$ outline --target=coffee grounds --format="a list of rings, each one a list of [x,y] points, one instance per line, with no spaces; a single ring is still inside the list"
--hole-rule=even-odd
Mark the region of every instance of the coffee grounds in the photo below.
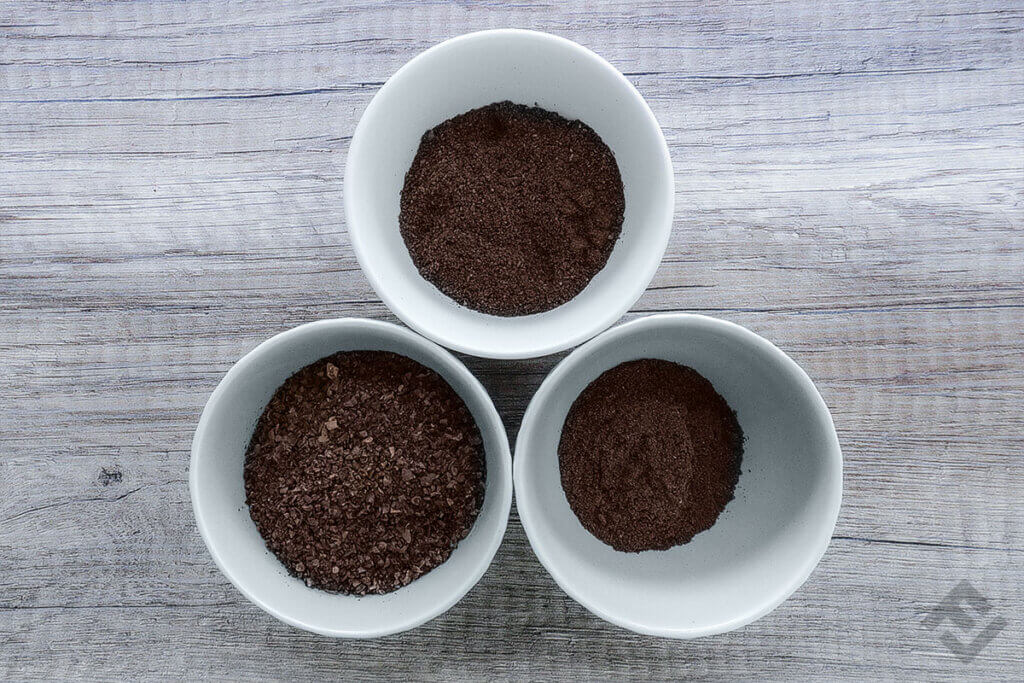
[[[689,541],[698,533],[711,527],[732,497],[739,476],[744,440],[736,415],[707,379],[691,368],[663,360],[645,359],[627,362],[603,373],[580,394],[568,412],[558,450],[562,486],[572,509],[584,527],[602,541],[620,551],[664,550]]]
[[[270,549],[293,574],[315,588],[352,594],[385,593],[405,585],[444,562],[471,529],[484,497],[485,464],[480,433],[465,403],[437,373],[408,358],[386,351],[342,352],[317,361],[292,375],[275,393],[258,422],[247,452],[244,473],[246,495],[252,519]]]
[[[442,123],[425,134],[403,184],[399,222],[401,234],[420,274],[445,294],[468,308],[500,316],[519,316],[551,310],[576,297],[605,265],[621,232],[625,206],[623,185],[613,153],[588,125],[539,108],[502,102],[469,111]]]

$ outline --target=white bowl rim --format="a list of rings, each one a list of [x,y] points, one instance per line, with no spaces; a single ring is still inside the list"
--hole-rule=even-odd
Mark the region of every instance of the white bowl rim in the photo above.
[[[753,622],[773,611],[803,585],[819,563],[831,542],[840,510],[843,486],[842,455],[831,413],[807,373],[788,355],[765,338],[738,324],[705,315],[685,313],[660,313],[646,316],[629,321],[604,332],[572,352],[547,375],[531,400],[524,414],[516,441],[513,475],[517,512],[534,553],[563,591],[594,614],[608,622],[641,634],[679,639],[688,639],[719,634],[740,628]],[[579,367],[593,352],[626,336],[640,333],[653,327],[680,323],[700,327],[730,336],[770,354],[783,366],[814,405],[814,416],[829,426],[831,446],[823,456],[831,458],[838,467],[838,476],[831,483],[831,493],[834,503],[828,531],[808,555],[800,569],[773,598],[740,616],[703,627],[687,628],[654,628],[608,612],[586,599],[575,587],[574,580],[557,569],[545,546],[535,541],[534,516],[544,513],[523,506],[519,492],[525,488],[524,458],[520,454],[527,440],[520,437],[538,418],[539,406],[567,374]]]
[[[282,622],[307,631],[327,636],[360,639],[374,638],[400,633],[417,627],[443,614],[460,601],[479,581],[489,568],[505,536],[513,495],[511,454],[504,424],[487,391],[462,362],[447,350],[415,333],[396,324],[364,318],[347,317],[308,322],[281,332],[263,341],[236,361],[219,382],[205,404],[192,440],[189,470],[190,499],[196,524],[207,549],[221,573],[251,602]],[[325,628],[299,620],[270,606],[232,574],[222,559],[210,534],[197,492],[199,447],[210,425],[211,406],[220,400],[230,380],[247,372],[268,348],[288,342],[291,338],[319,329],[349,329],[359,327],[401,337],[450,363],[450,368],[461,377],[474,392],[487,399],[484,404],[488,419],[494,421],[503,436],[499,443],[504,479],[509,484],[500,491],[499,511],[504,510],[490,543],[473,573],[464,578],[460,586],[428,613],[374,631]]]
[[[450,349],[478,357],[506,360],[534,358],[553,354],[576,346],[608,328],[621,318],[646,290],[660,265],[672,233],[675,197],[674,172],[669,148],[660,125],[645,99],[623,73],[594,51],[562,36],[546,32],[526,29],[501,28],[476,31],[449,38],[417,54],[391,75],[367,105],[352,135],[346,162],[343,193],[347,229],[357,261],[371,286],[388,308],[409,327],[424,336]],[[590,325],[579,327],[559,341],[511,351],[475,345],[471,342],[447,336],[442,329],[432,330],[424,327],[392,296],[372,268],[371,258],[353,226],[354,202],[351,186],[354,175],[351,159],[362,148],[364,136],[359,135],[380,104],[379,96],[400,75],[431,54],[467,42],[509,35],[525,36],[559,43],[612,74],[641,106],[647,124],[656,130],[661,140],[660,164],[667,182],[666,193],[668,219],[662,228],[657,244],[659,257],[649,261],[642,272],[637,273],[633,285],[617,305],[607,307],[604,315],[596,316]]]

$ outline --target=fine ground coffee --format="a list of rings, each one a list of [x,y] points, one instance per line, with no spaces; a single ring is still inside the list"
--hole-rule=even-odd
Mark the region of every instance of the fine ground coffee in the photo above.
[[[441,123],[424,135],[402,189],[399,228],[414,263],[422,276],[455,301],[472,309],[500,316],[520,316],[550,310],[573,299],[605,265],[620,234],[625,206],[622,180],[613,153],[589,126],[538,108],[502,102],[475,109]]]
[[[243,477],[250,514],[270,550],[296,575],[315,588],[354,594],[385,593],[405,585],[444,562],[470,530],[483,502],[485,466],[480,433],[465,403],[437,373],[408,358],[393,353],[360,351],[339,353],[313,363],[293,375],[277,390],[258,422],[247,453]]]
[[[707,380],[691,368],[664,360],[644,359],[624,363],[603,373],[581,393],[568,412],[558,450],[562,486],[570,505],[584,527],[602,541],[620,551],[664,550],[689,541],[698,533],[711,527],[732,497],[740,472],[744,438],[735,413]]]

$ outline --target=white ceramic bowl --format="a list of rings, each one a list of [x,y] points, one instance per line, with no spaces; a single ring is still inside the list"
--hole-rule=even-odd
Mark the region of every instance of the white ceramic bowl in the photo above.
[[[405,329],[384,322],[356,319],[339,319],[309,323],[274,336],[247,354],[228,371],[207,402],[193,440],[189,480],[194,513],[202,536],[218,567],[247,598],[280,620],[306,630],[337,637],[375,637],[411,629],[448,610],[474,586],[487,569],[503,537],[512,501],[511,460],[505,429],[486,391],[467,369],[447,351]],[[438,372],[463,399],[480,428],[486,454],[486,488],[483,506],[470,534],[462,540],[446,562],[406,586],[388,594],[359,597],[334,594],[310,588],[289,573],[265,545],[245,505],[243,470],[245,453],[255,425],[269,399],[286,378],[316,360],[342,350],[386,350],[405,355]]]
[[[774,609],[806,580],[828,546],[839,511],[842,489],[842,457],[830,413],[811,381],[793,360],[766,340],[735,324],[698,315],[670,314],[643,318],[612,329],[572,352],[547,377],[527,408],[517,440],[514,467],[517,509],[533,549],[555,580],[568,594],[601,618],[643,634],[689,639],[728,631],[752,622]],[[735,496],[712,528],[698,535],[690,543],[665,551],[623,553],[608,547],[584,529],[569,506],[560,483],[557,448],[566,414],[579,393],[603,372],[623,362],[644,357],[661,358],[693,367],[707,378],[735,410],[746,438],[741,474]]]
[[[463,35],[432,47],[407,63],[386,82],[366,109],[354,133],[348,155],[344,189],[347,224],[357,259],[374,289],[393,312],[413,329],[445,346],[474,355],[495,358],[528,358],[553,353],[581,343],[611,325],[637,300],[653,277],[666,247],[671,228],[674,196],[673,173],[666,142],[650,109],[629,81],[607,62],[583,46],[553,35],[525,30],[493,30]],[[511,318],[483,314],[458,305],[418,274],[398,229],[400,192],[423,133],[455,115],[501,100],[538,106],[590,125],[614,152],[624,184],[626,206],[622,234],[604,269],[572,301],[545,313]]]

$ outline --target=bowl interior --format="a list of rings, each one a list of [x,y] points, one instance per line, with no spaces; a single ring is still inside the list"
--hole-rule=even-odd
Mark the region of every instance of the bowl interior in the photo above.
[[[208,401],[195,436],[190,476],[194,509],[200,529],[215,561],[234,584],[253,601],[287,623],[328,635],[373,636],[408,629],[446,610],[467,592],[485,571],[504,533],[511,501],[510,457],[505,431],[489,398],[471,374],[447,352],[406,330],[384,323],[354,320],[335,320],[308,324],[273,337],[238,362],[225,377]],[[405,355],[440,373],[463,399],[479,425],[486,453],[487,478],[484,504],[472,530],[446,562],[405,587],[383,596],[353,597],[312,589],[290,574],[265,545],[249,515],[245,500],[242,464],[256,422],[270,398],[287,377],[313,361],[342,350],[386,350]]]
[[[361,265],[373,285],[392,310],[410,326],[446,346],[477,355],[508,358],[544,355],[577,344],[611,324],[639,297],[655,272],[666,245],[672,221],[673,183],[671,164],[660,128],[641,97],[622,75],[595,54],[570,41],[546,34],[527,31],[501,30],[465,35],[433,47],[408,63],[384,85],[364,112],[350,148],[347,164],[345,196],[349,230]],[[567,304],[545,313],[513,318],[486,315],[458,305],[418,275],[398,229],[401,189],[424,132],[451,117],[501,100],[542,107],[589,124],[613,151],[623,179],[626,205],[622,235],[607,264],[584,291]]]
[[[549,377],[529,407],[517,442],[515,466],[517,506],[535,551],[564,590],[601,617],[637,631],[669,636],[692,637],[730,630],[766,614],[803,583],[828,545],[837,515],[841,496],[841,455],[829,412],[807,376],[777,348],[743,328],[700,316],[654,316],[614,329],[573,353]],[[746,438],[744,460],[735,496],[712,528],[696,536],[692,542],[666,551],[623,554],[602,543],[582,527],[569,506],[560,483],[557,448],[566,413],[578,394],[604,371],[626,361],[645,357],[661,358],[691,366],[709,379],[736,412]]]

